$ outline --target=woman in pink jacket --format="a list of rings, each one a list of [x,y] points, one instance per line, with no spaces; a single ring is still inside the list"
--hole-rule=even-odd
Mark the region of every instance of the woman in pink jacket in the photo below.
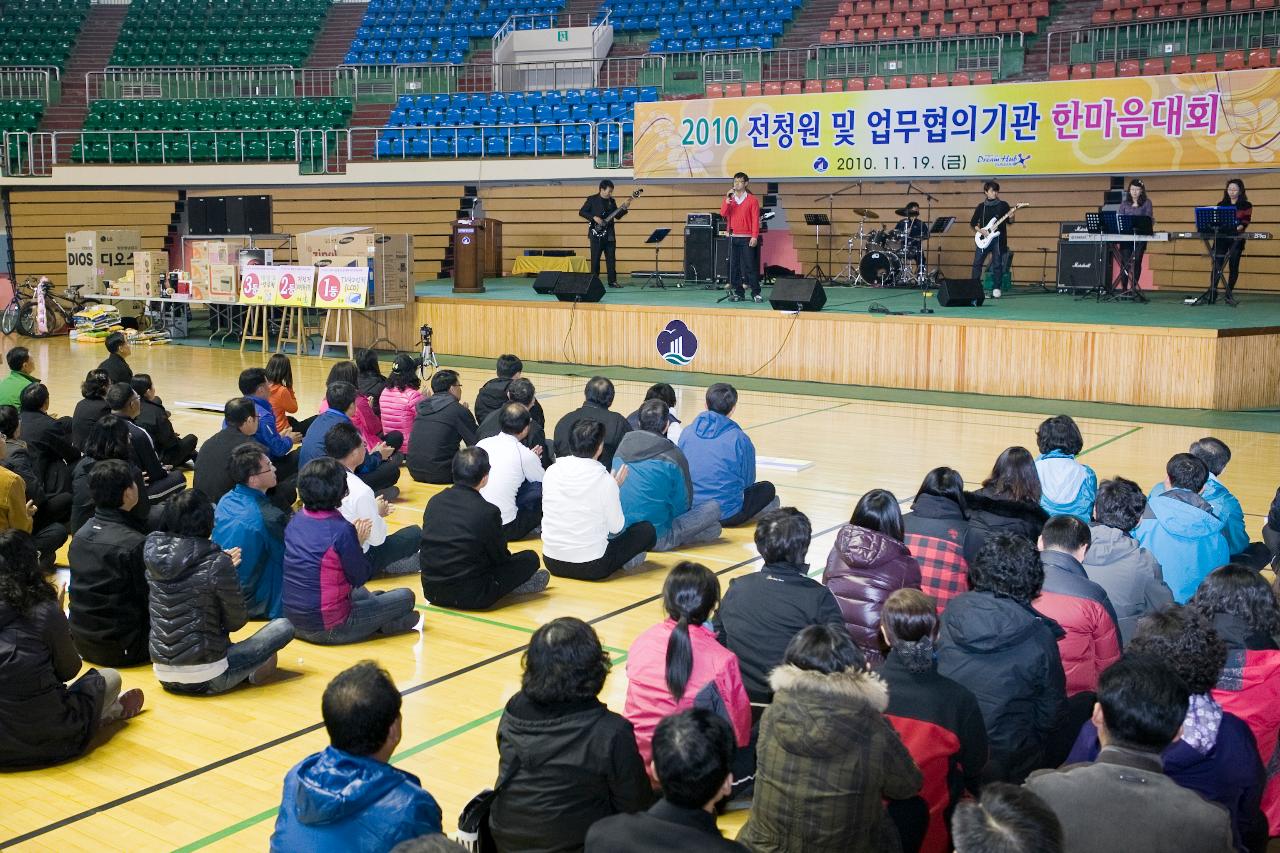
[[[369,398],[362,394],[357,394],[355,416],[351,419],[365,441],[367,449],[371,452],[384,441],[382,423],[373,410]],[[358,369],[353,361],[340,361],[331,368],[325,383],[326,388],[335,382],[347,382],[358,388]],[[400,444],[388,438],[385,443],[398,451]],[[322,399],[319,411],[324,413],[328,408],[327,400]]]
[[[383,428],[387,431],[399,431],[404,437],[403,452],[407,453],[417,404],[423,397],[419,390],[421,381],[417,373],[417,366],[412,356],[402,354],[396,357],[391,371],[386,379],[386,385],[380,395],[379,404]]]
[[[741,679],[738,658],[718,642],[708,620],[720,601],[719,579],[703,565],[685,561],[676,565],[664,583],[663,600],[668,619],[644,632],[632,643],[627,660],[628,687],[624,715],[634,727],[638,750],[647,765],[652,759],[652,737],[658,723],[666,716],[695,707],[711,707],[726,716],[733,727],[740,752],[749,745],[751,736],[751,705]]]

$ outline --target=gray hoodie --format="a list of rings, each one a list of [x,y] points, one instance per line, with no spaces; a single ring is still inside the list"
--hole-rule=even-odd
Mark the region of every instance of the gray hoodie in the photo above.
[[[1091,525],[1092,543],[1083,563],[1087,576],[1105,590],[1116,612],[1122,643],[1127,643],[1136,630],[1138,620],[1148,613],[1173,604],[1172,592],[1164,582],[1161,567],[1152,553],[1139,545],[1130,535],[1118,529],[1096,523]]]

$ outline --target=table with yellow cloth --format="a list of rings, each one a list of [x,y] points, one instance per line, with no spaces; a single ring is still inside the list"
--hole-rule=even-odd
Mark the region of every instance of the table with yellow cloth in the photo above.
[[[589,271],[589,264],[586,258],[575,256],[564,256],[560,257],[546,256],[521,256],[515,258],[511,272],[512,276],[525,275],[535,275],[542,271],[574,272],[585,273]]]

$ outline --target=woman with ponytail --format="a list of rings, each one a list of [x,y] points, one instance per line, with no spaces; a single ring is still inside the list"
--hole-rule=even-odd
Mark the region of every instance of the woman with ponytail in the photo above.
[[[738,748],[747,747],[751,732],[751,706],[744,687],[736,655],[719,644],[709,621],[720,600],[720,584],[714,573],[700,564],[684,561],[676,565],[664,582],[663,601],[667,619],[641,634],[631,646],[627,660],[628,687],[624,715],[634,727],[638,750],[647,765],[652,756],[652,737],[658,723],[666,716],[695,707],[709,707],[725,715],[733,727]]]
[[[889,689],[888,706],[885,713],[925,777],[920,795],[928,809],[927,823],[905,803],[890,803],[889,813],[897,824],[905,849],[913,849],[917,841],[920,853],[942,853],[952,850],[948,830],[951,813],[966,789],[977,795],[982,771],[987,762],[988,738],[977,700],[967,688],[937,673],[934,648],[939,622],[932,600],[917,589],[901,589],[890,595],[881,612],[881,633],[890,650],[879,673]]]

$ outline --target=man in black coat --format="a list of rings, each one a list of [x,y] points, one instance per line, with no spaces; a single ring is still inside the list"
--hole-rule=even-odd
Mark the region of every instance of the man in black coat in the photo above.
[[[569,445],[569,438],[576,423],[581,420],[588,419],[599,421],[605,425],[604,448],[599,460],[606,470],[612,470],[613,457],[622,438],[631,428],[626,417],[610,410],[615,394],[614,384],[607,377],[597,376],[589,380],[584,389],[585,402],[583,406],[563,416],[555,426],[554,436],[557,457],[572,455]]]
[[[26,490],[26,497],[37,505],[37,513],[32,522],[37,531],[54,524],[66,525],[70,520],[72,505],[72,496],[68,493],[50,494],[45,487],[43,479],[39,476],[34,453],[22,437],[19,413],[13,406],[0,406],[0,436],[5,446],[4,458],[0,465],[22,477]]]
[[[36,382],[28,385],[21,391],[20,428],[25,440],[32,451],[37,475],[42,479],[46,490],[49,494],[67,493],[71,491],[71,467],[79,460],[81,453],[70,440],[70,425],[54,419],[48,413],[50,399],[47,387],[42,383]]]
[[[228,401],[224,408],[224,428],[201,444],[195,465],[193,487],[203,493],[215,504],[236,486],[232,473],[231,458],[235,448],[254,442],[258,427],[257,407],[249,397],[236,397]],[[267,492],[272,504],[288,512],[296,501],[296,479],[292,478],[280,482]]]
[[[466,448],[457,452],[452,463],[453,486],[432,497],[425,510],[422,526],[422,543],[419,555],[424,596],[435,605],[463,609],[488,609],[506,594],[538,592],[546,588],[550,573],[540,567],[537,553],[529,549],[512,555],[508,550],[502,527],[501,512],[478,493],[488,479],[489,467],[488,454],[481,448]]]
[[[126,359],[131,353],[131,346],[126,335],[122,332],[111,332],[104,341],[108,354],[107,358],[99,364],[99,368],[107,373],[111,384],[128,383],[132,380],[133,372]]]
[[[478,440],[476,420],[465,403],[461,402],[461,384],[457,372],[452,370],[440,370],[431,377],[432,395],[418,402],[411,434],[407,465],[414,481],[436,484],[448,484],[452,482],[452,464],[460,442],[470,447]]]
[[[522,441],[525,446],[536,452],[536,448],[542,447],[540,458],[544,469],[549,467],[555,459],[553,443],[547,439],[543,423],[540,418],[542,410],[537,400],[534,385],[530,380],[520,377],[512,380],[506,386],[506,398],[503,404],[494,409],[480,421],[478,432],[478,440],[493,437],[502,432],[499,413],[506,402],[518,402],[530,410],[531,420],[528,433]],[[486,386],[490,385],[499,380],[491,380]]]
[[[164,407],[163,401],[157,396],[150,375],[137,372],[130,383],[140,399],[140,413],[134,421],[145,430],[152,439],[157,455],[163,464],[172,467],[181,467],[194,459],[196,455],[197,436],[190,434],[179,438],[172,424],[170,414]]]
[[[186,488],[185,478],[181,473],[167,470],[160,461],[151,437],[135,420],[141,412],[141,399],[129,383],[116,383],[108,390],[106,400],[112,414],[126,421],[129,430],[133,461],[143,473],[149,500],[153,503],[161,501]]]
[[[519,357],[513,354],[504,354],[499,357],[496,364],[496,378],[488,380],[478,392],[473,412],[477,422],[483,424],[486,419],[508,402],[526,402],[519,400],[513,400],[510,396],[509,387],[512,382],[522,378],[523,362]],[[526,403],[535,422],[541,426],[545,426],[545,416],[541,407],[535,400],[531,405]]]
[[[77,648],[86,660],[101,665],[117,667],[141,665],[148,662],[149,604],[143,552],[145,533],[128,513],[138,501],[138,490],[128,464],[119,460],[102,460],[95,465],[88,479],[95,508],[94,515],[74,537],[69,550],[70,576],[70,626]]]
[[[726,720],[707,709],[691,709],[665,718],[657,725],[653,738],[653,767],[661,786],[663,797],[646,812],[612,815],[593,824],[585,839],[585,853],[651,853],[655,851],[699,851],[716,852],[746,851],[746,847],[721,835],[716,824],[716,805],[730,793],[733,781],[731,766],[735,745],[732,728]]]

